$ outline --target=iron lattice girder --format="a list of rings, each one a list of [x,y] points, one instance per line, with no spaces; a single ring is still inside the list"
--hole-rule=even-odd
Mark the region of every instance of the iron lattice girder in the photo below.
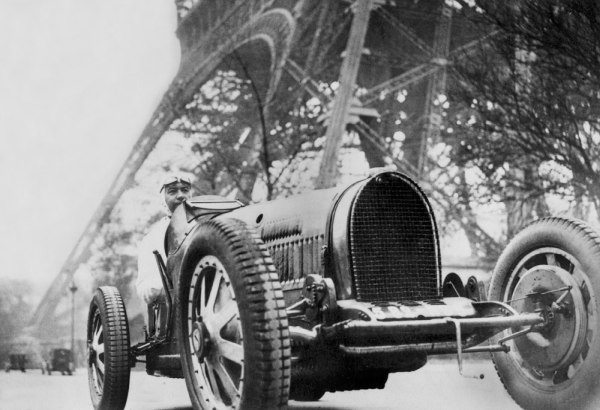
[[[427,96],[428,107],[432,112],[439,111],[439,106],[434,104],[435,98],[439,95],[445,93],[446,87],[446,71],[445,69],[449,52],[452,9],[444,3],[435,29],[434,36],[433,56],[434,60],[441,69],[436,71],[430,85],[430,89]],[[435,125],[435,121],[430,121],[430,125]]]
[[[335,179],[337,175],[337,158],[343,135],[358,73],[366,35],[374,0],[359,0],[353,4],[354,14],[346,47],[345,54],[340,71],[339,88],[336,93],[332,109],[330,122],[326,132],[326,138],[318,176],[315,184],[317,188],[327,188],[335,185]]]
[[[428,56],[431,56],[435,53],[431,46],[426,43],[425,41],[421,40],[415,32],[397,19],[397,18],[383,7],[380,7],[373,10],[385,20],[399,33],[410,41],[414,45],[422,51]]]
[[[313,79],[296,63],[292,60],[288,58],[285,69],[313,98],[317,98],[324,107],[333,99],[321,90],[317,82]],[[383,137],[376,131],[363,121],[359,119],[355,126],[358,131],[372,143],[384,156],[389,156],[389,150],[383,144]],[[398,168],[412,177],[416,177],[416,168],[411,164],[406,161],[393,158],[391,158],[393,162]]]
[[[301,85],[311,96],[320,100],[323,105],[331,101],[331,97],[322,92],[320,88],[318,83],[302,69],[299,65],[290,58],[288,58],[285,65],[284,69],[289,73],[291,77]]]
[[[493,37],[497,36],[498,32],[499,31],[495,30],[484,36],[475,40],[469,42],[457,47],[451,51],[448,55],[448,59],[451,61],[460,60],[464,58],[471,57],[477,52],[488,48],[491,46],[490,41]]]
[[[384,93],[387,95],[415,84],[430,75],[434,74],[444,67],[451,64],[452,61],[463,59],[471,56],[481,48],[485,48],[489,39],[496,34],[491,32],[489,35],[465,44],[449,52],[447,59],[432,59],[432,61],[416,66],[397,76],[387,80],[369,89],[361,95],[360,100],[365,105],[372,103],[379,98]]]
[[[434,72],[428,86],[425,105],[426,123],[423,137],[421,139],[421,145],[418,168],[421,174],[424,170],[427,154],[427,145],[431,140],[439,138],[439,133],[442,116],[442,107],[439,101],[435,101],[439,96],[445,94],[447,76],[446,69],[447,57],[449,53],[451,23],[452,13],[452,9],[443,2],[441,9],[441,13],[435,28],[434,37],[433,56],[434,60],[439,62],[441,69]]]
[[[445,70],[446,58],[433,58],[432,62],[417,66],[398,76],[383,82],[373,87],[361,96],[361,102],[365,105],[372,103],[384,93],[388,94],[412,85],[430,75],[444,71],[442,79],[434,79],[435,88],[429,94],[430,98],[445,90]],[[436,39],[438,39],[435,51],[451,58],[464,58],[476,51],[479,46],[484,46],[487,41],[492,34],[471,42],[457,48],[451,52],[448,52],[449,44],[449,34],[452,10],[444,5],[440,19],[444,22],[436,28]],[[285,69],[311,96],[320,100],[324,106],[333,99],[322,91],[317,82],[310,76],[296,63],[288,58]],[[371,142],[382,153],[388,157],[390,151],[383,145],[383,137],[360,119],[356,125],[357,130]],[[395,165],[406,173],[415,177],[419,174],[419,170],[410,163],[392,158]],[[440,123],[429,119],[427,128],[428,132],[427,138],[431,137],[432,128]],[[428,107],[433,105],[433,101],[429,101]],[[431,109],[427,110],[431,113]]]
[[[383,94],[388,95],[396,91],[400,90],[409,86],[436,72],[440,69],[440,66],[431,63],[427,63],[415,67],[395,77],[385,81],[375,86],[370,89],[360,97],[362,103],[365,105],[369,104],[380,98]]]

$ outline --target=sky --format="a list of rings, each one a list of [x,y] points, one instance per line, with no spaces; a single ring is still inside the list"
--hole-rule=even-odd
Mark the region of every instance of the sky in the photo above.
[[[177,70],[179,62],[179,43],[175,35],[176,17],[174,2],[167,0],[1,0],[0,5],[0,191],[4,194],[0,204],[0,277],[30,280],[42,293],[59,271],[109,187]]]

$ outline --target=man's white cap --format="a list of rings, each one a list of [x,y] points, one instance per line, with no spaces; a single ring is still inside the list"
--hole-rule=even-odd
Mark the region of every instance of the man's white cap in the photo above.
[[[159,192],[162,192],[165,187],[174,183],[180,182],[191,186],[192,182],[190,177],[185,175],[179,174],[171,174],[164,178],[162,182],[161,187]]]

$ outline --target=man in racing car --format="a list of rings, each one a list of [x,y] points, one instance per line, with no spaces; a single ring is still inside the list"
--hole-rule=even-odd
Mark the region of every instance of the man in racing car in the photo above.
[[[159,192],[164,192],[164,200],[168,210],[169,214],[153,225],[141,242],[138,248],[138,274],[136,282],[137,293],[144,302],[149,305],[158,300],[163,291],[163,287],[160,274],[153,251],[157,250],[166,262],[165,245],[165,241],[166,231],[169,224],[171,215],[178,205],[191,197],[191,180],[188,176],[178,175],[171,175],[164,179]]]

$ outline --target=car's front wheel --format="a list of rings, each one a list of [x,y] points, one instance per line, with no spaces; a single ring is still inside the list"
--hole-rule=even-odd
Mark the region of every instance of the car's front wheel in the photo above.
[[[560,218],[547,218],[531,224],[514,238],[500,257],[492,277],[489,294],[489,299],[503,301],[519,312],[539,312],[545,319],[544,323],[531,328],[517,328],[504,332],[495,338],[497,343],[504,338],[511,351],[507,353],[494,353],[493,358],[500,377],[510,395],[525,409],[596,409],[600,408],[600,310],[600,237],[586,225],[579,221]],[[528,329],[529,333],[514,338],[514,333]]]
[[[90,394],[94,408],[98,410],[122,410],[125,406],[128,394],[130,375],[129,346],[129,330],[125,307],[119,292],[115,287],[105,286],[97,289],[90,305],[87,328],[88,360],[88,378]]]
[[[187,252],[188,257],[180,281],[178,312],[183,372],[194,409],[277,409],[285,406],[288,398],[290,375],[290,347],[288,326],[285,305],[277,274],[267,250],[257,233],[241,222],[234,220],[212,220],[198,228]]]

